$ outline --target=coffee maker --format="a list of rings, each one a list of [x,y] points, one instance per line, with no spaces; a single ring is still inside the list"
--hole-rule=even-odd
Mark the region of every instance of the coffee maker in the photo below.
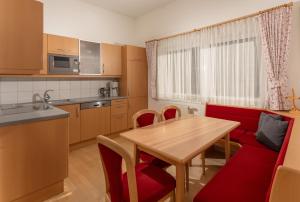
[[[111,97],[115,97],[119,96],[119,82],[115,81],[111,81],[110,83],[109,81],[110,95]]]

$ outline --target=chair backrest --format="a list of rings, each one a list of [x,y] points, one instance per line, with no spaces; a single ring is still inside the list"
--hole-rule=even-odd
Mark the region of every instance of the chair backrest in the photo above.
[[[177,106],[171,105],[169,106],[167,106],[162,109],[162,114],[161,112],[162,118],[162,120],[166,120],[173,119],[177,117],[179,117],[177,118],[181,117],[181,111]]]
[[[111,202],[116,202],[123,201],[122,165],[122,159],[126,160],[125,161],[127,173],[130,201],[133,202],[137,202],[138,200],[137,188],[135,171],[134,162],[132,158],[126,150],[121,147],[118,143],[106,137],[102,136],[98,136],[97,139],[100,157],[103,167],[105,177],[106,187],[106,192],[109,196]]]
[[[137,112],[137,113],[133,115],[132,120],[133,118],[133,128],[145,127],[146,126],[154,124],[155,122],[159,122],[160,120],[160,114],[154,110],[144,109]]]

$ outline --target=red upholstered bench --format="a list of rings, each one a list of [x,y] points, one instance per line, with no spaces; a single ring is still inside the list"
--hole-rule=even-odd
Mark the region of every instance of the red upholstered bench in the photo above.
[[[264,145],[256,141],[255,132],[257,131],[259,119],[261,112],[270,113],[269,111],[257,109],[244,108],[224,106],[207,104],[206,109],[206,116],[223,119],[237,121],[242,124],[230,134],[231,141],[241,144],[242,146],[230,160],[216,175],[194,198],[194,202],[268,202],[273,181],[278,166],[282,165],[284,160],[290,137],[294,120],[288,117],[283,117],[284,120],[289,122],[289,124],[282,147],[279,153],[273,151],[269,149]]]

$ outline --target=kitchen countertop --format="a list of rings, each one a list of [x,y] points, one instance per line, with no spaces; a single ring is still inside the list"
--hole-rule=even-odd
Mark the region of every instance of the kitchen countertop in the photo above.
[[[18,104],[16,105],[5,105],[5,107],[1,106],[0,113],[0,127],[11,125],[20,124],[36,121],[42,121],[56,119],[69,117],[69,113],[62,110],[58,108],[52,106],[48,106],[47,105],[48,109],[34,109],[35,104],[24,104],[25,107],[19,107],[24,105]],[[6,114],[8,110],[10,114]],[[23,112],[20,112],[24,109],[25,109]],[[30,109],[27,111],[25,110]],[[43,104],[38,104],[41,105]]]
[[[56,106],[63,105],[78,104],[91,102],[100,101],[109,101],[119,99],[127,99],[127,97],[123,96],[117,96],[115,97],[96,97],[78,98],[72,99],[54,100],[49,102],[50,105]]]
[[[65,105],[78,104],[90,102],[101,101],[108,101],[118,99],[125,99],[128,97],[117,96],[119,97],[92,97],[72,99],[55,100],[51,101],[46,105],[42,103],[32,104],[34,103],[14,104],[4,105],[0,105],[0,127],[17,124],[19,124],[36,121],[41,121],[61,118],[65,118],[69,116],[69,113],[62,110],[54,106]],[[37,105],[39,109],[34,109]],[[46,106],[47,109],[42,108]]]

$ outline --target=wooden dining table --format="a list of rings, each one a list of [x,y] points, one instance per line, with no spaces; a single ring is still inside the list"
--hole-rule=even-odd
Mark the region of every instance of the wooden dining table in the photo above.
[[[136,159],[139,160],[139,151],[144,151],[160,159],[176,166],[176,202],[183,202],[185,195],[185,165],[191,161],[195,157],[203,152],[221,139],[225,138],[225,157],[227,162],[230,157],[230,144],[229,133],[241,124],[238,122],[207,117],[193,116],[181,118],[160,122],[150,126],[135,129],[119,134],[124,138],[128,140],[134,144]]]

